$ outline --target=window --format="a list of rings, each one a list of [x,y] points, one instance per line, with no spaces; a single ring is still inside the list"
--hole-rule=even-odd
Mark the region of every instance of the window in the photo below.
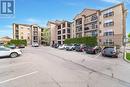
[[[98,23],[101,24],[101,22]]]
[[[58,29],[61,29],[61,25],[60,26],[59,24]]]
[[[63,31],[63,35],[65,33],[65,29],[63,29],[62,33]]]
[[[70,35],[67,35],[67,38],[70,38]]]
[[[21,39],[23,39],[23,36],[21,36]]]
[[[109,10],[105,12],[103,16],[105,18],[109,17],[114,16],[114,11],[110,10]]]
[[[61,40],[61,36],[58,36],[58,40]]]
[[[108,45],[114,45],[114,43],[112,39],[106,39],[105,43],[104,41],[104,45],[110,46]]]
[[[99,29],[99,33],[102,33],[101,29],[100,31]]]
[[[105,20],[104,27],[106,27],[114,26],[114,21],[112,20],[107,20],[106,22]]]
[[[92,34],[92,36],[97,36],[97,32],[95,31],[93,31]]]
[[[67,27],[71,27],[71,24],[69,23],[67,23]]]
[[[67,36],[63,35],[63,39],[67,38],[65,37]]]
[[[114,36],[114,32],[112,31],[108,31],[110,32],[106,32],[105,31],[104,36]]]
[[[65,27],[65,23],[63,23],[62,25],[63,29]]]
[[[61,31],[58,31],[58,34],[61,34]]]
[[[28,37],[28,40],[30,40],[30,37]]]
[[[100,40],[99,38],[99,42],[102,42],[101,38]]]
[[[67,29],[67,33],[70,33],[70,29]]]
[[[89,27],[85,27],[84,31],[85,30],[89,30]]]
[[[39,37],[35,36],[34,35],[33,40],[38,40],[38,38]]]
[[[76,30],[77,32],[82,31],[82,26],[80,26],[76,28]]]
[[[76,25],[78,25],[82,24],[82,18],[76,20]]]
[[[58,44],[61,44],[61,41],[58,41]]]
[[[97,19],[97,15],[92,15],[91,20],[92,21],[98,20]]]

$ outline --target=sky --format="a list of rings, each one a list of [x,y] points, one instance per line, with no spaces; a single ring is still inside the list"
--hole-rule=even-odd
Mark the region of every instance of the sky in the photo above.
[[[15,0],[15,13],[14,17],[10,18],[1,18],[0,16],[0,37],[7,36],[12,37],[12,25],[13,23],[28,24],[38,24],[40,26],[44,26],[45,28],[48,21],[59,20],[65,20],[72,21],[76,14],[80,13],[83,9],[87,8],[102,9],[113,6],[123,1],[123,0]],[[129,12],[130,8],[130,0],[124,0],[125,4],[125,5],[128,10],[127,23],[126,28],[127,26],[127,33],[130,32],[130,16]]]

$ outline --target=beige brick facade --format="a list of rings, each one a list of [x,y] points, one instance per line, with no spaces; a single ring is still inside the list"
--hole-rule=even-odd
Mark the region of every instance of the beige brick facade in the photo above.
[[[73,23],[66,21],[57,21],[57,20],[53,22],[48,22],[48,28],[50,29],[51,35],[51,45],[56,43],[60,44],[64,44],[64,40],[68,38],[71,38],[72,37],[71,33],[72,35],[72,31],[71,24]]]
[[[78,37],[91,36],[97,36],[99,46],[100,45],[108,45],[106,46],[115,45],[121,45],[119,46],[123,45],[123,40],[125,36],[126,28],[126,17],[127,11],[124,7],[124,4],[121,3],[121,4],[116,5],[109,8],[107,8],[103,10],[89,9],[85,9],[79,14],[75,16],[74,21],[74,25],[73,30],[74,30],[73,34],[74,32],[74,37]]]
[[[31,44],[37,42],[35,43],[41,44],[41,28],[39,26],[35,25],[20,24],[13,24],[13,39],[23,39],[27,40],[27,43],[31,45]]]

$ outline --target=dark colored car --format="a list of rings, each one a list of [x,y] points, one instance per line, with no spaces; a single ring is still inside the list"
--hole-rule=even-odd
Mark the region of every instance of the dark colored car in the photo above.
[[[86,48],[88,46],[84,45],[78,45],[75,47],[75,51],[79,52],[83,52]]]
[[[101,47],[97,46],[89,46],[85,49],[86,53],[94,54],[98,54],[97,53],[101,52]]]
[[[26,45],[22,44],[17,47],[19,48],[25,48],[25,46]]]
[[[102,56],[114,57],[118,58],[118,54],[119,54],[116,48],[117,47],[105,47],[102,51]]]

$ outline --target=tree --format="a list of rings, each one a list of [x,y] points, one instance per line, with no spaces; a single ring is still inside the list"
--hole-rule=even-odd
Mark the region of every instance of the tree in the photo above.
[[[130,32],[128,35],[128,42],[130,42]]]
[[[128,38],[130,38],[130,32],[128,35]]]

